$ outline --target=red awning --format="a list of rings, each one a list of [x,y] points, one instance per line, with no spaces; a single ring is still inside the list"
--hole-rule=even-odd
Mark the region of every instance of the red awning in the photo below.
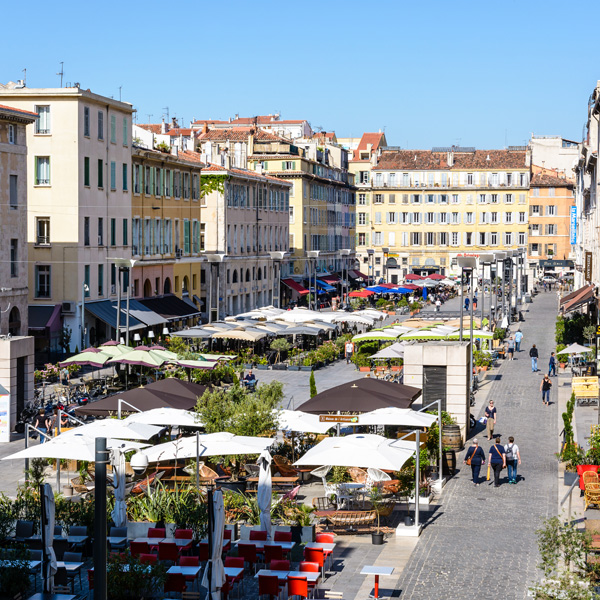
[[[309,294],[309,290],[305,288],[299,283],[291,279],[282,279],[281,282],[289,288],[301,295]]]
[[[419,290],[420,288],[420,287],[414,284],[402,284],[400,287],[413,290]]]
[[[334,274],[330,275],[328,275],[320,277],[321,280],[329,284],[335,284],[339,282],[341,278]]]
[[[406,280],[421,280],[425,278],[421,276],[416,274],[407,274],[405,277]]]
[[[349,297],[353,297],[364,298],[374,295],[375,292],[373,292],[369,290],[357,290],[359,291],[354,291],[349,294]]]
[[[445,279],[445,276],[437,273],[434,273],[430,275],[429,274],[428,278],[434,280],[441,280]]]
[[[376,284],[380,287],[384,287],[390,289],[395,289],[399,287],[397,284],[387,283],[382,283],[380,284]]]

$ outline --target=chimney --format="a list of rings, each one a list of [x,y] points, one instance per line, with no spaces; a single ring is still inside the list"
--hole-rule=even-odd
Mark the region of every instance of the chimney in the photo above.
[[[229,170],[231,167],[231,162],[230,158],[229,153],[225,153],[223,156],[224,162],[223,166],[227,169]]]
[[[447,163],[449,167],[452,167],[454,164],[454,155],[453,151],[451,151],[447,153]]]
[[[161,128],[161,134],[166,134],[168,131],[168,127],[166,123],[165,122],[164,118],[162,119]]]
[[[254,153],[254,136],[255,130],[251,129],[248,135],[247,150],[247,155],[248,157],[253,155]]]
[[[262,174],[263,170],[262,162],[257,162],[255,167],[255,171],[260,174]]]
[[[178,157],[179,151],[179,149],[177,145],[173,144],[171,147],[171,155]]]

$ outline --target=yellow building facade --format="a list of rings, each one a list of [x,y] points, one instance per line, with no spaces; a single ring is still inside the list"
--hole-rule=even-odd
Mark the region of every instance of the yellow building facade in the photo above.
[[[357,202],[356,248],[362,268],[376,281],[385,280],[393,283],[401,281],[408,273],[458,275],[457,257],[526,246],[528,236],[530,163],[526,148],[504,150],[482,150],[455,148],[435,151],[382,149],[376,166],[370,170],[369,177],[358,183]]]

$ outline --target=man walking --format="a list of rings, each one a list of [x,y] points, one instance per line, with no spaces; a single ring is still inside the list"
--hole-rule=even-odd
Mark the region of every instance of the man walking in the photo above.
[[[468,297],[465,297],[464,302],[464,307],[465,311],[468,311],[469,309],[469,302],[470,302]]]
[[[517,484],[517,465],[521,465],[521,460],[519,448],[514,442],[514,436],[509,436],[509,443],[505,447],[505,457],[508,470],[508,475],[509,483],[513,484]]]
[[[516,352],[520,352],[520,348],[521,342],[523,338],[523,333],[519,329],[515,334],[514,338],[516,347]]]
[[[532,347],[530,350],[529,355],[531,358],[532,372],[537,372],[538,370],[537,362],[538,358],[538,349],[537,349],[535,344],[534,343]]]
[[[501,437],[496,437],[494,445],[490,447],[489,458],[489,462],[494,473],[494,487],[499,487],[500,483],[500,474],[503,468],[506,467],[506,459],[505,448],[501,444]]]
[[[556,359],[555,354],[556,353],[552,352],[550,357],[549,362],[548,376],[553,376],[551,375],[557,376],[556,367]]]
[[[348,340],[345,344],[345,355],[347,363],[348,365],[351,360],[354,352],[354,343],[350,340]]]

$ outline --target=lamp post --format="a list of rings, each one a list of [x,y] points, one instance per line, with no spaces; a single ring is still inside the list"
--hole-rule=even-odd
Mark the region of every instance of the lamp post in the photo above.
[[[82,285],[82,298],[81,321],[81,351],[86,347],[85,340],[85,299],[86,293],[90,291],[89,286],[84,282]]]
[[[314,274],[313,301],[313,310],[317,310],[318,306],[317,297],[317,286],[316,282],[317,276],[317,260],[321,251],[307,251],[307,256],[309,260],[309,291],[311,286],[311,278]]]
[[[368,259],[368,278],[367,285],[373,285],[374,265],[374,250],[372,249],[367,249]]]
[[[470,331],[469,374],[469,394],[472,387],[473,365],[473,286],[473,273],[476,272],[477,264],[477,259],[474,257],[467,257],[463,256],[457,258],[458,265],[461,269],[461,284],[464,271],[469,271],[470,291]],[[463,335],[463,327],[462,316],[461,314],[460,335],[460,340],[462,343]]]
[[[273,306],[280,309],[281,264],[285,257],[289,253],[277,251],[270,251],[269,253],[273,263],[273,285],[272,296]]]
[[[126,319],[125,326],[126,332],[125,341],[128,346],[129,344],[129,307],[131,284],[131,270],[137,261],[135,259],[113,258],[109,258],[115,265],[117,269],[118,302],[117,309],[117,316],[116,341],[120,341],[121,303],[121,290],[122,286],[121,281],[122,272],[127,275],[124,279],[124,283],[126,286]]]
[[[216,297],[216,320],[219,320],[220,316],[220,264],[226,260],[227,255],[223,253],[216,253],[212,254],[205,254],[211,266],[210,270],[209,293],[208,295],[209,299],[209,312],[208,317],[209,323],[213,321],[212,295],[214,286],[212,284],[213,264],[217,264],[217,274]]]
[[[106,540],[107,534],[106,497],[107,483],[106,474],[109,455],[106,438],[96,438],[95,445],[95,494],[93,551],[94,559],[94,599],[99,600],[107,600],[107,557]]]
[[[482,267],[482,283],[481,306],[481,326],[483,329],[483,320],[485,312],[485,267],[489,265],[490,267],[490,283],[491,281],[491,264],[494,259],[494,255],[490,253],[479,254],[479,260]],[[491,320],[490,318],[488,325],[489,328],[491,328]],[[490,306],[492,296],[490,293]],[[491,293],[491,284],[490,286],[490,291]]]
[[[342,295],[341,300],[343,305],[347,300],[348,286],[348,282],[347,280],[349,276],[348,271],[348,260],[350,255],[352,251],[349,249],[341,249],[340,254],[342,257],[342,284],[341,289]]]
[[[495,254],[497,267],[496,269],[497,277],[500,272],[498,263],[502,262],[502,277],[501,281],[502,285],[501,289],[502,291],[502,313],[504,317],[505,288],[504,279],[504,262],[507,256],[506,252],[497,252]]]
[[[387,283],[387,267],[386,265],[387,261],[387,257],[389,253],[389,248],[385,247],[383,249],[382,247],[383,259],[382,272],[383,274],[384,282]]]
[[[506,253],[507,254],[506,265],[504,269],[504,273],[505,277],[508,270],[508,292],[507,296],[508,304],[508,321],[510,324],[512,317],[512,302],[513,280],[513,267],[514,263],[513,258],[515,251],[513,250],[507,250]]]

